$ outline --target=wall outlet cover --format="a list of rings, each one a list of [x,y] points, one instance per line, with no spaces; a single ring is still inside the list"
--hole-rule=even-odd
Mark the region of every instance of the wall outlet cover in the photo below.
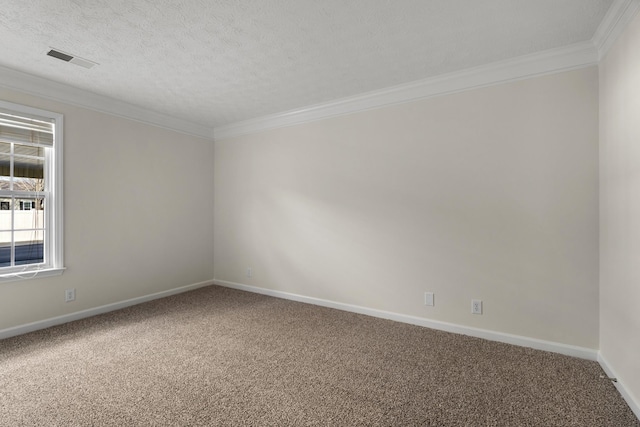
[[[471,311],[472,314],[482,314],[482,300],[472,300]]]
[[[424,302],[425,306],[434,306],[434,294],[431,292],[425,292],[424,295]]]
[[[76,292],[75,288],[73,289],[66,289],[65,292],[65,302],[70,302],[75,300],[75,292]]]

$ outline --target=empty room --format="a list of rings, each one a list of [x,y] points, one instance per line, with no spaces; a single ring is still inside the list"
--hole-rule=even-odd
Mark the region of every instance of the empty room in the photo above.
[[[181,0],[0,1],[0,427],[27,426],[640,426],[640,0]]]

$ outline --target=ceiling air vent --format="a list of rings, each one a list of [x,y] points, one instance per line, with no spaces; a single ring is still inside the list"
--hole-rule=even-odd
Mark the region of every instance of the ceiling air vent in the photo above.
[[[73,64],[81,66],[85,68],[89,69],[98,64],[95,62],[72,55],[61,51],[57,49],[52,49],[47,52],[47,55]]]

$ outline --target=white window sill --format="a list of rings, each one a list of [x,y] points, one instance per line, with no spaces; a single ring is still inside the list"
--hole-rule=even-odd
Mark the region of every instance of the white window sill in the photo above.
[[[0,283],[16,281],[33,279],[40,278],[57,276],[62,275],[66,268],[62,267],[63,268],[53,268],[38,270],[19,272],[15,272],[0,274]]]

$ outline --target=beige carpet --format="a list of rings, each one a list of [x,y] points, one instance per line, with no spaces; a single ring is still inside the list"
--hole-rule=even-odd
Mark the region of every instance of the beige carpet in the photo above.
[[[0,341],[0,426],[305,426],[309,425],[332,426],[640,426],[640,424],[611,383],[598,377],[603,373],[597,363],[374,318],[217,287],[209,287],[127,309]]]

